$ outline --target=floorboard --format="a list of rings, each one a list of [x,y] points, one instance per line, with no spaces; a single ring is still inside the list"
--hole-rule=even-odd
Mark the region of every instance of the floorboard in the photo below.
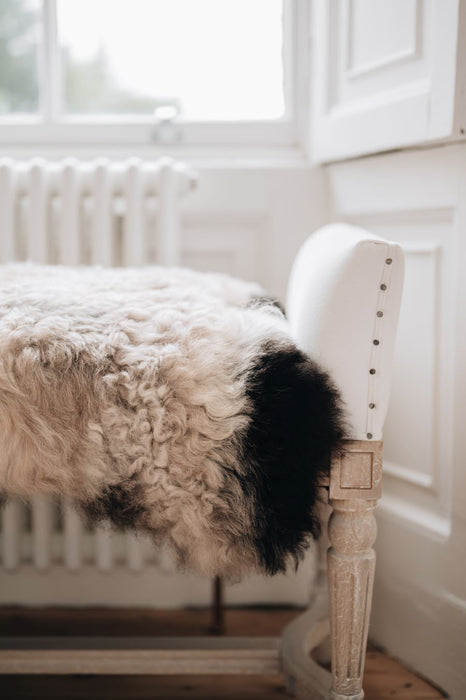
[[[0,678],[0,695],[3,700],[108,700],[143,700],[154,699],[177,700],[186,699],[195,700],[283,700],[290,697],[280,676],[237,677],[233,676],[112,676],[6,676]],[[78,610],[61,608],[39,609],[0,608],[0,629],[2,635],[26,636],[39,635],[97,635],[101,636],[124,635],[191,636],[209,633],[211,621],[209,610],[168,611],[93,609]],[[367,655],[365,678],[366,700],[431,700],[444,697],[439,691],[406,669],[398,662],[374,648],[370,648]],[[275,636],[300,611],[287,608],[227,610],[225,615],[226,633],[232,636]]]

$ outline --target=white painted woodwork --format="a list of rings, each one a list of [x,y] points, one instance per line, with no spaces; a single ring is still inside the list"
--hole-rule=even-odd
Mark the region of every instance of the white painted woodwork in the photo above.
[[[160,193],[158,205],[159,210],[158,225],[158,258],[163,265],[176,265],[179,261],[179,251],[180,247],[179,232],[179,213],[173,208],[167,207],[166,202],[176,197],[177,181],[177,175],[168,163],[162,165],[159,175],[159,189]]]
[[[138,572],[142,569],[144,561],[142,544],[138,537],[131,533],[126,534],[126,545],[127,549],[126,554],[128,568],[132,571]]]
[[[11,167],[11,162],[8,158],[2,163],[0,163],[0,211],[4,212],[2,219],[2,234],[0,237],[0,260],[3,262],[14,259],[15,255],[15,182],[17,175],[15,169]]]
[[[30,163],[27,175],[28,183],[26,194],[28,201],[28,216],[27,239],[28,253],[33,260],[39,263],[45,263],[48,257],[47,216],[48,212],[47,201],[49,174],[46,169],[44,161],[40,159],[35,159]]]
[[[98,527],[95,532],[94,538],[95,554],[95,563],[99,571],[104,572],[108,572],[112,569],[113,561],[113,542],[112,533],[109,527]]]
[[[438,306],[441,278],[446,273],[441,260],[442,245],[440,241],[407,242],[404,246],[407,270],[405,291],[406,297],[400,322],[397,348],[395,377],[391,410],[385,425],[384,434],[390,446],[390,459],[386,467],[388,473],[430,490],[438,479],[435,447],[437,430],[435,409],[437,348],[440,316]],[[423,440],[399,440],[395,439],[404,431],[409,435],[425,436]],[[403,388],[410,385],[415,387],[414,395],[408,398]],[[422,302],[422,314],[418,310]]]
[[[61,198],[59,233],[59,260],[62,265],[75,265],[79,263],[80,259],[80,232],[81,184],[76,159],[66,159],[63,163],[63,167],[59,177],[59,187]]]
[[[466,287],[464,269],[466,250],[466,144],[426,150],[383,155],[328,166],[327,171],[333,218],[363,226],[374,233],[402,243],[406,259],[405,285],[394,366],[391,403],[384,428],[384,493],[376,514],[379,528],[371,635],[375,641],[449,693],[454,700],[462,700],[466,687],[466,634],[466,560],[464,556],[466,537],[466,471],[466,432],[464,428],[466,385],[465,355],[466,341]]]
[[[21,553],[20,549],[21,541],[21,524],[19,503],[13,500],[4,505],[2,512],[2,566],[7,571],[12,571],[17,568],[21,560]]]
[[[70,119],[62,113],[60,52],[55,15],[56,0],[43,0],[43,45],[40,52],[39,73],[42,118],[18,118],[3,115],[0,132],[1,151],[25,148],[42,152],[49,147],[64,149],[64,155],[90,149],[93,156],[108,152],[117,157],[139,154],[145,158],[157,159],[167,153],[167,149],[180,160],[190,159],[194,152],[224,158],[226,153],[235,161],[241,151],[249,158],[252,152],[260,157],[265,153],[289,151],[296,153],[296,147],[303,134],[308,105],[308,87],[307,83],[309,39],[309,0],[283,0],[283,85],[285,101],[284,115],[280,119],[251,120],[191,121],[185,117],[173,125],[173,140],[168,139],[163,120],[159,120],[150,112],[145,115],[115,114],[108,119],[101,115]]]
[[[52,555],[52,530],[53,526],[52,517],[52,506],[50,501],[45,495],[38,495],[33,497],[32,504],[32,529],[33,559],[35,567],[40,571],[45,570],[50,566]]]
[[[66,566],[69,571],[77,571],[81,568],[82,562],[82,522],[78,513],[71,503],[65,500],[63,504],[62,516],[63,518],[63,551],[62,555]]]
[[[464,94],[466,70],[462,37],[466,27],[466,6],[458,0],[315,0],[311,25],[314,46],[312,80],[312,132],[311,145],[312,157],[318,161],[329,161],[446,138],[464,138],[466,114]]]
[[[92,202],[93,212],[91,231],[92,253],[90,261],[92,264],[111,265],[113,261],[114,245],[112,220],[109,215],[111,208],[111,179],[108,160],[100,159],[95,164],[91,174],[91,190],[93,194]]]
[[[125,174],[124,197],[125,202],[122,259],[125,265],[134,266],[143,264],[147,261],[144,220],[144,174],[141,167],[141,162],[133,158],[129,163]],[[173,204],[175,200],[174,194],[170,193],[165,205],[169,211],[176,210]],[[159,192],[162,201],[165,193]]]

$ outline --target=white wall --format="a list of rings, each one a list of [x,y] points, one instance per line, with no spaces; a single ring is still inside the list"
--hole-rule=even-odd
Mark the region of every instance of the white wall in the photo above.
[[[464,269],[466,258],[466,144],[364,158],[327,167],[333,218],[356,223],[378,234],[401,242],[406,252],[406,278],[397,345],[392,397],[384,435],[384,493],[378,511],[377,565],[371,631],[373,640],[449,692],[457,700],[464,699],[466,691],[466,556],[466,497],[466,432],[464,428],[466,385],[466,289]]]
[[[327,200],[321,168],[299,167],[202,168],[199,173],[199,188],[184,201],[182,259],[185,264],[203,269],[217,269],[242,277],[259,281],[272,293],[284,299],[289,272],[296,253],[300,245],[310,233],[324,223],[327,217]]]

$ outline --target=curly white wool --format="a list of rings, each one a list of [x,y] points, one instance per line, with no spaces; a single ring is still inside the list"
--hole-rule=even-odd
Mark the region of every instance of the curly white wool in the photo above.
[[[229,468],[238,470],[235,435],[249,420],[244,376],[265,338],[288,339],[286,321],[270,306],[247,308],[249,299],[264,294],[260,287],[220,275],[202,275],[187,270],[152,267],[139,269],[68,268],[19,264],[0,267],[0,432],[3,438],[0,453],[0,489],[5,495],[29,498],[33,493],[53,493],[73,498],[78,504],[91,504],[123,483],[122,499],[143,528],[170,539],[186,566],[207,574],[220,571],[237,576],[257,564],[253,550],[231,551],[232,536],[242,537],[253,525],[253,515],[236,481],[224,482]],[[228,538],[218,525],[224,513],[229,519]],[[226,512],[235,502],[235,518]]]

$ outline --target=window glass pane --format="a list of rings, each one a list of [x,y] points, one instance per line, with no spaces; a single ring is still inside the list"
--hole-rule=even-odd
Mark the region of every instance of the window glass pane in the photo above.
[[[23,113],[37,113],[39,100],[38,93],[38,52],[41,29],[41,23],[40,0],[0,0],[0,114]]]
[[[70,113],[131,114],[151,114],[158,106],[172,105],[185,119],[236,120],[277,119],[284,113],[282,41],[282,0],[78,0],[57,0],[58,26],[62,64],[64,110]]]

